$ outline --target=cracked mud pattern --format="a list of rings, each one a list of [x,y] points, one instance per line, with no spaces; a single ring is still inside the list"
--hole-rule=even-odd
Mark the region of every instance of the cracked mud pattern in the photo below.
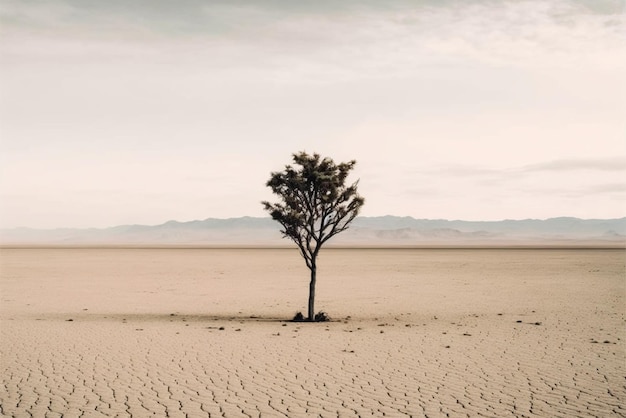
[[[611,287],[597,299],[607,303],[572,306],[568,309],[528,309],[511,299],[504,305],[471,313],[460,309],[441,310],[424,302],[425,315],[416,304],[411,312],[406,304],[390,308],[386,315],[342,319],[327,323],[304,324],[240,315],[90,313],[86,311],[42,313],[16,309],[3,312],[0,338],[1,369],[0,403],[2,416],[29,417],[161,416],[166,417],[363,417],[367,416],[462,417],[626,417],[626,377],[624,333],[623,295]],[[618,290],[624,286],[620,265],[612,279]],[[19,297],[5,281],[3,298]],[[537,305],[541,297],[524,295]],[[588,287],[587,299],[599,291]],[[348,294],[326,302],[332,306]],[[552,300],[559,295],[541,295]],[[359,311],[354,304],[348,310]]]
[[[486,327],[483,318],[469,317],[461,327],[450,324],[411,325],[400,321],[384,325],[372,323],[288,324],[233,321],[194,322],[118,321],[86,318],[60,324],[47,321],[9,321],[2,326],[3,385],[0,396],[4,416],[166,416],[173,417],[216,416],[240,417],[251,416],[521,416],[626,416],[622,345],[589,343],[583,351],[576,335],[567,340],[553,340],[549,327],[542,328],[528,324],[514,325],[502,317],[500,327]],[[19,338],[20,344],[5,344]]]

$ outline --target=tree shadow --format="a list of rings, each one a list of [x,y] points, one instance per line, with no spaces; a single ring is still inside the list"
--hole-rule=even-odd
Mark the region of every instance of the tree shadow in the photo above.
[[[260,315],[245,315],[241,314],[229,315],[219,314],[173,313],[108,313],[82,312],[80,313],[72,313],[48,315],[39,315],[37,320],[62,320],[68,322],[102,321],[127,322],[138,322],[171,323],[175,322],[192,323],[229,322],[246,323],[284,323],[291,322],[291,318]]]

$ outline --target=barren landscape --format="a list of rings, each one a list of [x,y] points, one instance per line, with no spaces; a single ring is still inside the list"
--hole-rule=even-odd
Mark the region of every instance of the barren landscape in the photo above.
[[[296,323],[287,321],[306,306],[308,272],[296,249],[108,248],[5,248],[0,250],[1,412],[3,416],[69,417],[88,416],[250,417],[299,416],[344,417],[384,416],[591,417],[626,416],[625,359],[626,259],[624,249],[324,249],[319,257],[317,309],[326,311],[333,320],[326,323]]]

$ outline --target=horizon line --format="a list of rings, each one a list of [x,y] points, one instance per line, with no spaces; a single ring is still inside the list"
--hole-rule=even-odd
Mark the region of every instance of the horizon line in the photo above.
[[[149,227],[157,227],[172,223],[182,224],[196,222],[202,222],[211,220],[222,221],[228,221],[246,219],[265,219],[272,220],[271,216],[257,216],[241,215],[243,216],[229,217],[225,218],[213,217],[183,221],[172,219],[160,223],[154,224],[131,223],[127,224],[119,224],[101,227],[90,226],[80,227],[69,227],[64,226],[54,227],[46,227],[42,228],[38,227],[21,226],[11,227],[0,227],[0,230],[14,230],[19,229],[42,230],[50,231],[51,230],[101,230],[122,227],[142,226]],[[458,219],[436,218],[419,218],[409,215],[396,215],[386,214],[388,215],[358,216],[354,219],[363,218],[392,218],[411,219],[419,221],[433,221],[456,222],[479,223],[515,222],[532,221],[546,221],[558,219],[568,219],[586,221],[599,221],[622,220],[626,219],[626,216],[607,218],[583,218],[572,216],[558,216],[543,218],[522,218],[518,219],[508,218],[493,220],[476,220]]]

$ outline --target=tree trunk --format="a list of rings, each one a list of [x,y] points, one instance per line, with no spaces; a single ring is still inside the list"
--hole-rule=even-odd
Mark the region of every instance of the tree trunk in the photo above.
[[[310,269],[311,278],[309,288],[308,312],[308,321],[313,321],[315,316],[314,309],[315,290],[316,280],[316,266],[314,261]]]

